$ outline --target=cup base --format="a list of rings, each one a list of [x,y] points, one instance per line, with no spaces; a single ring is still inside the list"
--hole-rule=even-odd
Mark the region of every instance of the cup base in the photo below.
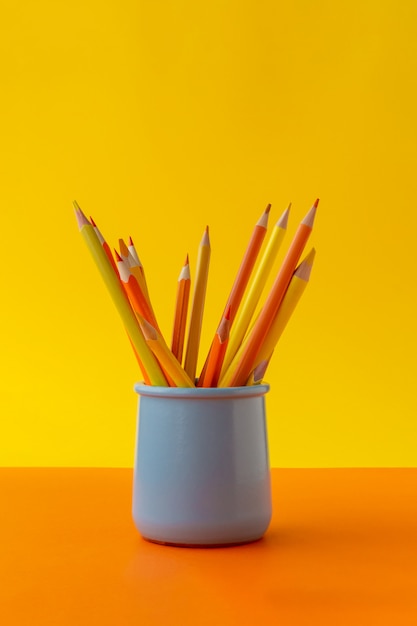
[[[150,538],[142,535],[142,537],[145,541],[159,545],[174,547],[185,548],[205,549],[218,548],[222,548],[235,547],[248,544],[257,542],[263,540],[263,534],[262,536],[240,541],[223,543],[190,543],[178,542],[164,541]]]

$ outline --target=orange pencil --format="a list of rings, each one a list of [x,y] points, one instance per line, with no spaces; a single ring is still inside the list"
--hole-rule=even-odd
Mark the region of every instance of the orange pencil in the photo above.
[[[187,254],[185,261],[180,273],[178,280],[175,314],[171,346],[171,351],[181,364],[182,361],[183,349],[187,316],[191,281],[190,276],[189,259]]]
[[[231,291],[223,313],[223,316],[230,306],[230,323],[232,323],[237,313],[238,308],[241,301],[259,252],[266,234],[267,230],[269,213],[272,205],[268,204],[254,228],[246,250],[237,274]]]
[[[230,308],[229,306],[218,327],[208,359],[207,364],[205,368],[204,375],[198,382],[198,387],[216,387],[218,382],[228,342],[230,330]]]
[[[302,221],[299,226],[286,255],[266,301],[252,329],[245,342],[245,346],[237,363],[232,363],[220,382],[220,386],[240,386],[246,384],[253,369],[256,365],[256,358],[280,305],[299,259],[311,233],[319,200],[317,199],[313,206]]]
[[[222,319],[230,306],[230,324],[232,324],[243,296],[246,287],[267,231],[268,220],[271,204],[268,204],[255,226],[250,239],[226,304],[222,317]],[[214,342],[214,338],[207,357],[202,371],[199,377],[204,379],[206,366],[210,357],[210,353]]]
[[[122,284],[124,288],[135,313],[141,315],[149,322],[160,332],[155,316],[151,307],[137,280],[130,270],[126,263],[115,249],[115,253],[117,262],[117,267]]]

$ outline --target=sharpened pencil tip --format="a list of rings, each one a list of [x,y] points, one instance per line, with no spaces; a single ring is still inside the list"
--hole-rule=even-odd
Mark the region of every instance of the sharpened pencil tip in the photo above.
[[[313,227],[315,217],[317,209],[318,200],[316,200],[316,201],[312,207],[304,218],[301,223],[311,228]]]
[[[80,231],[83,226],[87,225],[91,226],[90,222],[88,220],[76,202],[74,200],[74,207],[77,221]]]
[[[269,203],[266,208],[265,211],[266,215],[267,214],[270,212],[271,208],[272,205]]]
[[[131,236],[129,236],[129,244],[130,246],[134,246],[134,244]]]
[[[319,203],[319,198],[317,198],[313,205],[313,207],[317,208]]]
[[[123,259],[122,258],[116,249],[114,247],[114,253],[117,261],[119,262],[123,262]]]
[[[283,213],[277,223],[276,226],[283,229],[286,229],[288,225],[288,220],[291,206],[290,202],[287,208]]]
[[[210,227],[206,226],[200,245],[203,246],[210,246],[209,228]]]
[[[184,262],[184,266],[190,265],[189,264],[189,256],[187,252],[187,254]]]
[[[89,217],[91,223],[94,228],[98,227],[96,225],[96,224],[91,216],[90,215],[90,219]]]
[[[76,210],[81,210],[78,204],[74,199],[73,201],[73,205]]]

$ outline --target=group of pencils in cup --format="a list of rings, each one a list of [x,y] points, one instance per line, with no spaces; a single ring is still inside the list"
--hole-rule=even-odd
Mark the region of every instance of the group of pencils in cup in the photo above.
[[[285,210],[276,223],[262,253],[262,245],[266,236],[271,205],[267,206],[254,228],[243,257],[203,367],[198,376],[197,366],[211,252],[208,226],[205,230],[199,248],[191,299],[191,278],[188,255],[179,275],[178,282],[171,345],[166,342],[160,329],[153,309],[143,268],[131,237],[128,244],[119,239],[119,252],[115,250],[113,255],[108,244],[92,218],[88,219],[75,201],[74,206],[79,229],[91,253],[123,322],[146,384],[158,386],[195,387],[236,387],[261,383],[277,343],[308,283],[315,255],[314,247],[300,261],[312,230],[318,203],[317,199],[298,227],[263,305],[259,307],[264,288],[285,235],[291,205]],[[188,316],[188,332],[185,340]]]

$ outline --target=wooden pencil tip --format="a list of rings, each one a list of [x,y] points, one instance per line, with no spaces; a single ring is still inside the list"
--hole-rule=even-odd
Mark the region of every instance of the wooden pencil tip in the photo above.
[[[303,280],[308,281],[310,277],[311,271],[313,264],[316,252],[315,248],[312,248],[295,270],[294,275]]]
[[[290,203],[286,210],[283,213],[277,223],[276,226],[282,228],[282,229],[286,229],[288,225],[289,213],[290,213],[291,203]]]
[[[266,208],[265,211],[266,215],[267,214],[270,212],[271,208],[272,205],[269,203]]]
[[[114,247],[114,252],[117,262],[123,262],[123,259],[122,258],[116,249]]]
[[[154,326],[147,321],[142,315],[138,314],[137,316],[142,332],[144,336],[145,340],[156,340],[158,339],[158,335],[156,330]]]
[[[203,235],[200,246],[201,245],[203,245],[210,246],[209,227],[208,225],[207,225],[203,234]]]
[[[118,241],[119,243],[119,247],[121,254],[127,257],[129,252],[127,247],[123,239],[121,238],[120,237]]]
[[[78,205],[74,200],[74,207],[77,221],[80,231],[83,226],[87,225],[91,226],[91,225],[87,218]]]
[[[310,210],[304,218],[301,223],[311,228],[313,227],[315,217],[317,209],[318,201],[317,199],[316,202],[315,202]]]
[[[313,205],[313,207],[317,208],[319,203],[319,198],[317,198]]]

